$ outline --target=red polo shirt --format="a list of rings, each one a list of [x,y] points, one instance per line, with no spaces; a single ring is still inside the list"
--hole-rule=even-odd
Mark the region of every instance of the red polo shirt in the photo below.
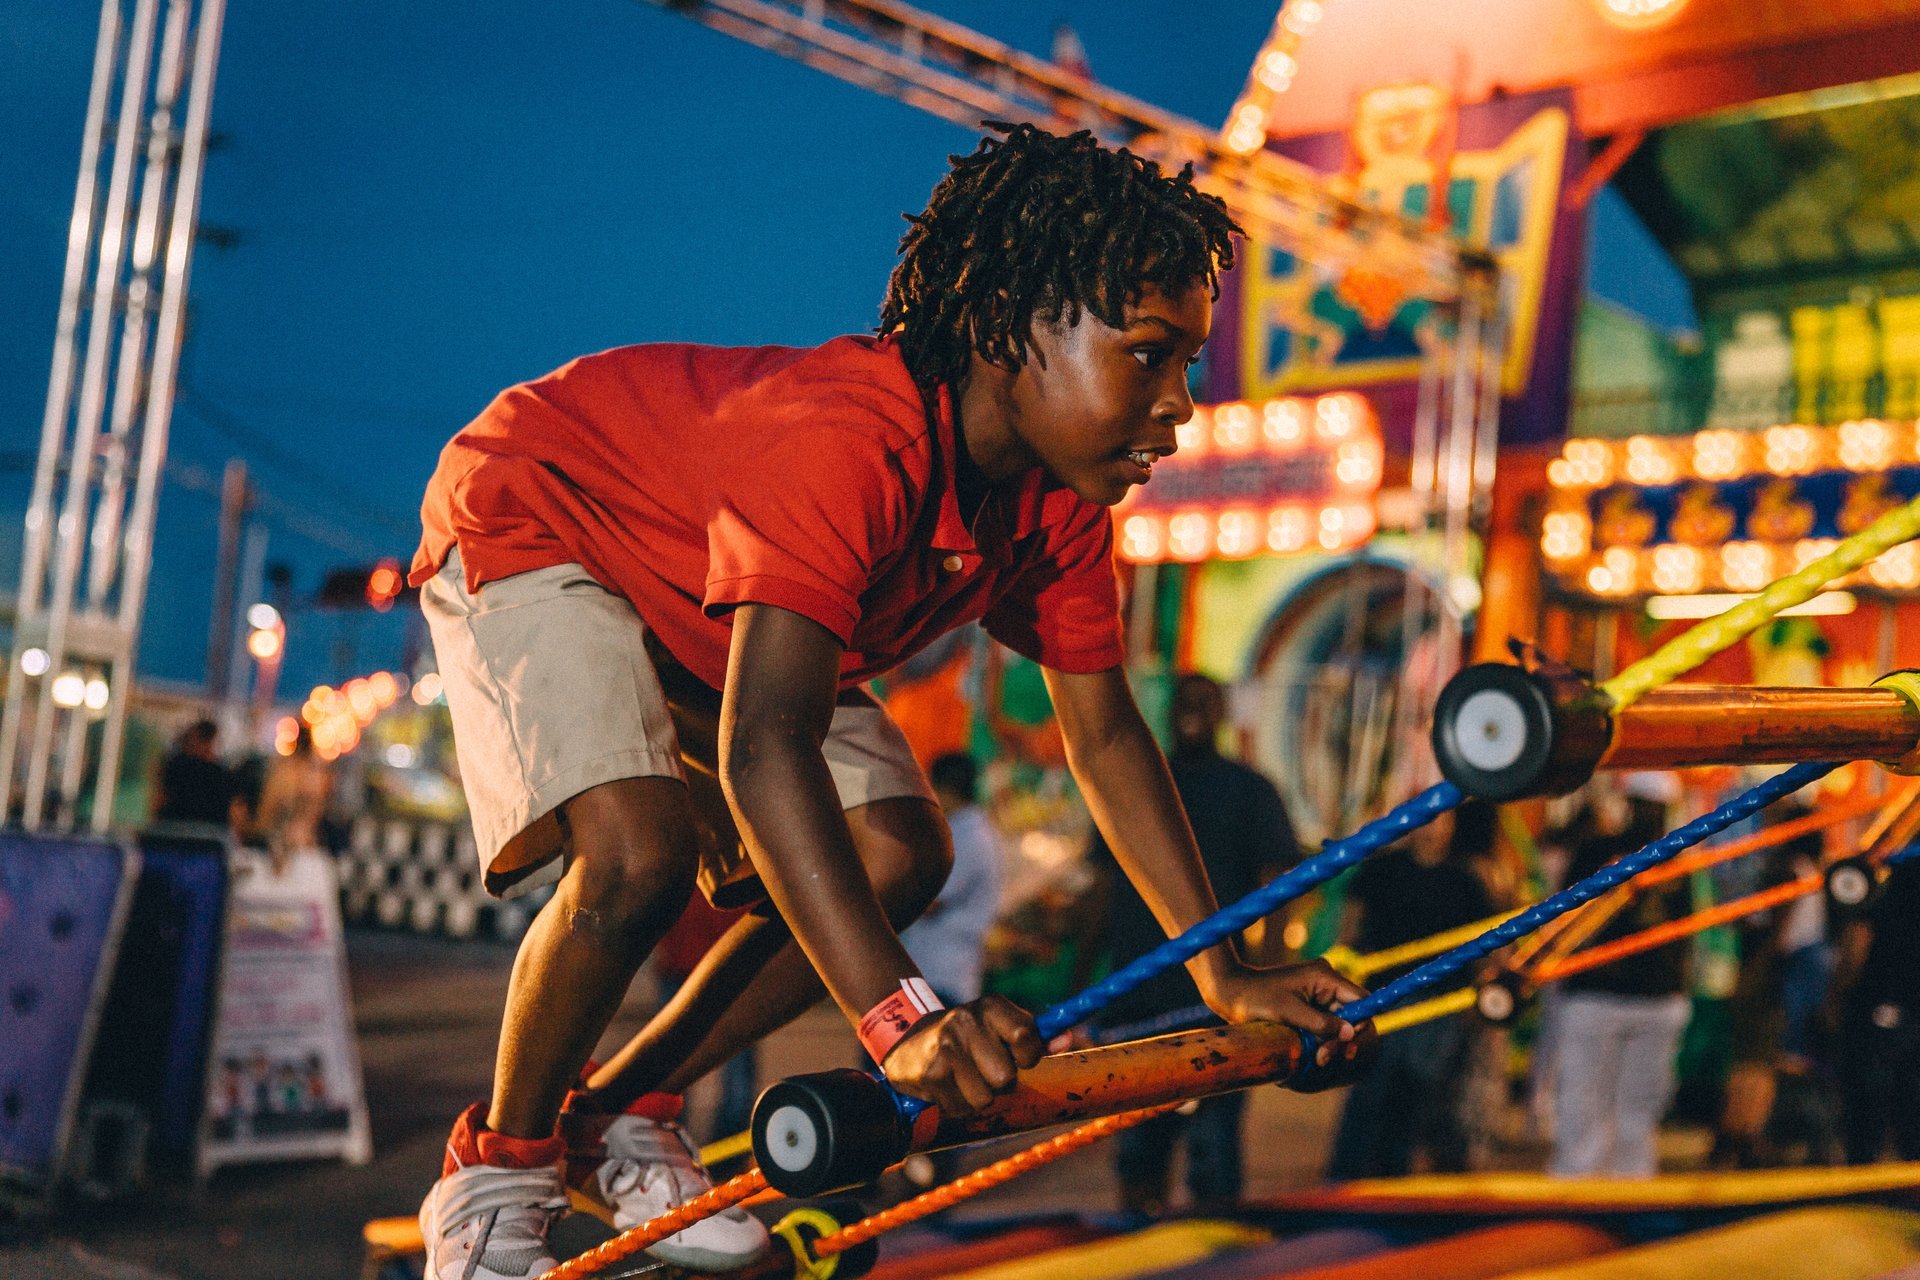
[[[408,580],[417,586],[434,575],[457,544],[469,588],[533,569],[574,561],[627,600],[685,667],[716,688],[725,682],[731,610],[744,603],[774,604],[820,622],[843,642],[842,687],[884,673],[941,634],[979,618],[995,638],[1044,665],[1067,672],[1101,671],[1122,661],[1109,513],[1034,473],[1015,494],[991,494],[970,532],[959,516],[953,482],[955,448],[950,398],[943,387],[931,416],[892,341],[843,336],[816,348],[719,348],[679,344],[629,346],[578,359],[545,377],[507,390],[444,448],[422,508],[424,534]]]

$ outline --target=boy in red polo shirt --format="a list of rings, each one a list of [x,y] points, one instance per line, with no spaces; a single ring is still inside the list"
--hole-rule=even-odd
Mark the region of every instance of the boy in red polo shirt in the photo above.
[[[551,1267],[545,1229],[573,1190],[624,1226],[655,1216],[709,1185],[674,1118],[681,1089],[828,992],[895,1087],[958,1114],[982,1106],[1043,1052],[1030,1015],[995,996],[940,1010],[897,935],[937,894],[951,857],[940,810],[898,730],[861,684],[970,620],[1043,666],[1077,781],[1118,859],[1170,935],[1217,908],[1164,763],[1124,679],[1108,508],[1149,475],[1192,410],[1185,374],[1207,337],[1218,271],[1231,263],[1233,225],[1219,201],[1129,153],[1020,126],[958,158],[903,241],[876,338],[844,337],[812,349],[637,346],[586,357],[502,395],[445,449],[423,505],[424,538],[412,570],[433,634],[488,888],[502,895],[558,881],[522,944],[511,979],[491,1101],[461,1116],[422,1216],[430,1280],[503,1280]],[[583,1068],[638,968],[697,882],[721,906],[768,900],[734,927],[642,1035],[583,1078]],[[1330,1010],[1362,993],[1321,964],[1255,971],[1224,945],[1188,965],[1206,1000],[1227,1020],[1275,1019],[1335,1041],[1352,1033]],[[766,1245],[759,1223],[736,1209],[692,1227],[651,1250],[661,1260],[702,1271],[743,1267]]]

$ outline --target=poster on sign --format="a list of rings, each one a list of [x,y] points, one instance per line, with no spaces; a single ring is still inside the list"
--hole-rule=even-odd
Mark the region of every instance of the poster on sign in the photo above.
[[[371,1159],[371,1140],[348,996],[343,938],[332,861],[317,850],[294,853],[278,868],[265,852],[238,850],[235,859],[225,960],[199,1163],[202,1176],[221,1165],[281,1159],[339,1157],[358,1164]]]

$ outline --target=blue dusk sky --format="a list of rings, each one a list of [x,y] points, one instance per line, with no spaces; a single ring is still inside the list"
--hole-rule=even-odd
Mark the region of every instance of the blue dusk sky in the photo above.
[[[212,117],[218,144],[208,160],[201,220],[233,234],[230,248],[202,244],[193,261],[191,316],[140,665],[149,677],[195,681],[204,671],[217,501],[194,483],[242,456],[268,498],[269,558],[293,569],[295,596],[310,596],[327,567],[412,551],[419,499],[440,445],[500,389],[586,352],[643,340],[808,344],[872,326],[906,211],[920,209],[951,153],[972,147],[970,132],[734,40],[638,0],[339,0],[323,5],[230,0]],[[21,520],[38,440],[98,8],[71,0],[11,0],[0,20],[0,447],[0,579],[17,581]],[[1043,56],[1058,21],[1077,28],[1100,80],[1210,125],[1224,118],[1275,12],[1272,0],[1053,0],[929,0],[928,10]],[[1691,324],[1684,287],[1626,208],[1607,192],[1597,203],[1591,281],[1594,290],[1670,328]],[[400,662],[403,618],[298,613],[291,620],[288,691]]]

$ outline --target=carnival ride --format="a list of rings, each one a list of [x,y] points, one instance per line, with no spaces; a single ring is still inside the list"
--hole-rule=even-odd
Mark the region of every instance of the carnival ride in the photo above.
[[[1675,689],[1677,678],[1891,547],[1920,536],[1918,498],[1725,615],[1710,619],[1600,686],[1544,666],[1467,669],[1441,697],[1435,747],[1451,776],[1174,939],[1038,1016],[1043,1036],[1065,1033],[1140,982],[1204,950],[1465,801],[1571,789],[1601,767],[1762,760],[1791,766],[1613,864],[1526,908],[1386,953],[1345,961],[1359,975],[1419,960],[1416,967],[1339,1012],[1369,1038],[1473,1008],[1501,1020],[1532,987],[1823,888],[1842,910],[1858,910],[1920,829],[1920,788],[1911,785],[1789,825],[1792,833],[1877,812],[1856,856],[1798,881],[1583,951],[1575,950],[1619,899],[1695,867],[1752,853],[1782,834],[1695,846],[1857,758],[1903,770],[1920,757],[1920,678],[1901,672],[1864,691]],[[1673,1177],[1637,1184],[1554,1182],[1523,1175],[1434,1177],[1330,1187],[1249,1207],[1245,1222],[1174,1221],[1113,1240],[1026,1235],[1015,1259],[974,1242],[943,1263],[937,1254],[886,1259],[877,1274],[1084,1275],[1361,1277],[1383,1275],[1660,1277],[1742,1266],[1764,1277],[1875,1277],[1920,1259],[1920,1212],[1850,1202],[1910,1198],[1920,1189],[1920,1165]],[[627,1231],[548,1272],[546,1280],[622,1273],[609,1269],[699,1219],[738,1204],[839,1193],[869,1182],[910,1154],[1071,1125],[1028,1149],[869,1217],[801,1207],[775,1228],[788,1251],[755,1274],[858,1275],[880,1258],[874,1240],[1191,1099],[1270,1082],[1305,1091],[1337,1084],[1365,1065],[1315,1066],[1313,1039],[1276,1025],[1248,1024],[1186,1031],[1050,1055],[981,1113],[952,1119],[856,1070],[819,1073],[776,1082],[754,1108],[752,1167],[667,1214]],[[391,1225],[369,1231],[376,1269],[400,1253]],[[1467,1233],[1398,1250],[1391,1246],[1465,1224]],[[1652,1231],[1672,1238],[1613,1251],[1616,1242]],[[1320,1234],[1366,1220],[1371,1233]],[[1664,756],[1647,727],[1656,724],[1672,747]]]

